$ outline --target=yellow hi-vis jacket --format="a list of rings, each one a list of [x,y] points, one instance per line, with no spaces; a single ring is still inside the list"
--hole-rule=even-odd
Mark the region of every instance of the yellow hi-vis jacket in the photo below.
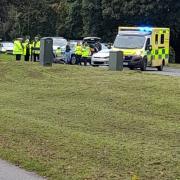
[[[24,55],[28,54],[27,53],[27,47],[29,49],[29,53],[31,56],[31,44],[27,41],[26,40],[23,44],[24,49],[23,54]]]
[[[23,47],[22,43],[18,40],[16,40],[14,41],[13,54],[15,55],[19,54],[17,55],[23,55],[24,50]]]
[[[62,52],[60,48],[57,48],[55,53],[56,57],[60,57]]]
[[[32,44],[32,53],[35,54],[40,54],[40,41],[34,41]]]
[[[82,49],[82,57],[89,57],[91,53],[90,48],[89,46],[84,46]]]
[[[75,54],[78,55],[82,55],[82,46],[80,45],[76,45],[75,50]]]

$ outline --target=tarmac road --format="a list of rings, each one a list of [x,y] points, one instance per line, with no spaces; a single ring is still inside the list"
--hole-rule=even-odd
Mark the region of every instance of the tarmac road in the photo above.
[[[157,71],[157,69],[153,68],[148,68],[146,72],[146,73],[150,73],[164,75],[169,76],[180,77],[180,69],[177,69],[168,67],[164,67],[164,70],[162,71]]]
[[[0,160],[0,180],[45,180],[45,179],[40,177],[33,173],[29,172],[26,171],[21,169],[18,167],[12,165],[6,162],[7,161]]]
[[[161,75],[169,76],[180,77],[180,69],[176,68],[166,67],[163,68],[163,71],[159,71],[155,68],[150,68],[148,67],[146,71],[144,73],[158,74]],[[105,68],[109,69],[108,68],[108,66],[99,66]],[[124,68],[125,71],[129,71],[129,68]],[[134,70],[136,71],[140,71],[139,68],[138,70]],[[96,68],[95,66],[94,68]]]

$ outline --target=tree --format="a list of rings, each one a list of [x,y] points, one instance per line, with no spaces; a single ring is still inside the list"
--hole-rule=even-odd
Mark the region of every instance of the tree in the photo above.
[[[102,13],[101,4],[101,0],[82,0],[82,10],[83,28],[83,36],[102,36]]]
[[[26,0],[22,1],[18,0],[0,0],[0,37],[7,39],[12,39],[17,36],[29,35],[34,36],[38,34],[45,36],[62,36],[71,39],[80,39],[86,36],[98,36],[102,37],[103,41],[112,42],[117,34],[118,26],[154,26],[171,27],[171,44],[175,47],[177,56],[179,51],[176,47],[180,46],[180,1],[174,0],[166,0],[162,1],[158,0],[85,0],[43,0],[39,1],[33,0]],[[179,58],[180,60],[180,53]]]

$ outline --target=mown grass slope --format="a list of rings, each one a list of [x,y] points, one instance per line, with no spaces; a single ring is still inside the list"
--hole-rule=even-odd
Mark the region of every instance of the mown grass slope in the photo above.
[[[180,175],[180,126],[179,122],[180,118],[180,78],[146,74],[137,71],[111,72],[104,69],[99,69],[61,65],[55,65],[51,68],[43,68],[37,63],[29,63],[9,61],[0,61],[0,158],[8,160],[28,170],[34,171],[53,180],[75,179],[120,180],[129,180],[134,174],[144,180],[170,180],[179,179]]]

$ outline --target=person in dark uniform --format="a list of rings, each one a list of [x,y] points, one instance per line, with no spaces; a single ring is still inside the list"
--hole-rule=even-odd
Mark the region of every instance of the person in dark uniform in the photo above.
[[[30,48],[30,42],[29,38],[26,38],[25,42],[23,43],[24,51],[24,59],[25,61],[29,61],[30,55],[31,51],[30,53],[31,46]]]

